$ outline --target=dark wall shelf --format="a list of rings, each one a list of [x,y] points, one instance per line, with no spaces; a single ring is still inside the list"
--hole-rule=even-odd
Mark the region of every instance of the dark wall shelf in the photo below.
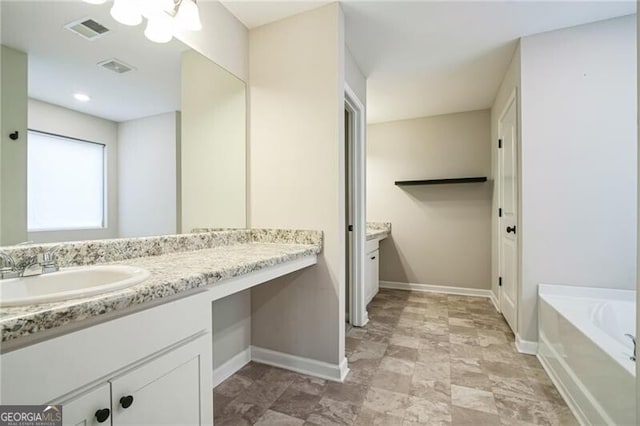
[[[449,184],[472,183],[479,183],[487,181],[487,177],[467,177],[463,178],[436,179],[417,180],[395,181],[395,185],[402,186],[429,185]]]

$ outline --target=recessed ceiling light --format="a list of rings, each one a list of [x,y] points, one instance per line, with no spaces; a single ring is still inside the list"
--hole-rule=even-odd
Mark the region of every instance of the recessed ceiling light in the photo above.
[[[91,97],[86,94],[82,93],[77,93],[73,94],[73,96],[75,99],[81,102],[86,102],[90,101]]]

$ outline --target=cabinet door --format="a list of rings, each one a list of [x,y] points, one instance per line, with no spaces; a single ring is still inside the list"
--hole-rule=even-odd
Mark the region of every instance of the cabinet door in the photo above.
[[[77,397],[67,401],[59,402],[63,405],[62,409],[63,417],[63,425],[68,426],[86,426],[111,425],[111,407],[110,386],[108,382]]]
[[[117,378],[111,380],[113,404],[113,425],[201,425],[200,407],[201,397],[201,381],[200,371],[203,367],[200,355],[183,347],[161,356]]]
[[[371,300],[378,293],[379,289],[379,254],[381,253],[377,249],[369,258],[373,257],[371,266],[372,268],[371,274],[372,276],[371,281],[372,279],[372,291]]]
[[[368,304],[378,292],[379,283],[378,278],[378,260],[379,250],[376,250],[367,254],[365,265],[365,291],[366,303]]]

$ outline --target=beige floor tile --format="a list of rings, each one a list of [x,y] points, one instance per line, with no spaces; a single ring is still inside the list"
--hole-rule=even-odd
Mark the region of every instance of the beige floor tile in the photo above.
[[[350,371],[343,383],[328,381],[254,363],[248,365],[215,389],[213,394],[215,426],[270,425],[380,425],[384,426],[485,425],[521,426],[542,425],[577,426],[577,422],[535,357],[518,353],[514,344],[514,337],[505,321],[487,300],[480,298],[440,294],[382,290],[368,306],[370,321],[366,327],[349,329],[345,343]]]
[[[452,404],[459,407],[495,414],[498,414],[493,393],[487,391],[455,385],[452,384],[451,391]]]
[[[301,426],[305,424],[304,420],[289,416],[285,414],[281,413],[275,411],[267,410],[263,416],[257,421],[256,426]]]
[[[392,334],[390,341],[390,345],[394,345],[417,349],[420,345],[420,339],[417,337],[413,337],[400,334]]]
[[[408,405],[410,396],[408,395],[376,388],[370,388],[364,402],[363,407],[373,411],[397,417],[403,418]]]
[[[415,366],[415,362],[408,360],[386,356],[382,358],[380,363],[379,368],[385,370],[396,373],[409,376],[413,375]]]
[[[417,397],[410,397],[405,412],[404,420],[421,424],[447,424],[451,422],[451,404],[439,401],[430,400]]]

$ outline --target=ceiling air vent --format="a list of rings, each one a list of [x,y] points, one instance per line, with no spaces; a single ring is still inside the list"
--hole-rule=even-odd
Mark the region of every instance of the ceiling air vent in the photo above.
[[[94,40],[103,36],[109,32],[110,30],[98,22],[92,19],[88,18],[82,18],[84,19],[77,20],[67,24],[64,27],[69,30],[78,35],[88,40]]]
[[[120,74],[122,74],[136,69],[134,67],[129,65],[118,59],[113,58],[98,63],[97,65],[111,71]]]

